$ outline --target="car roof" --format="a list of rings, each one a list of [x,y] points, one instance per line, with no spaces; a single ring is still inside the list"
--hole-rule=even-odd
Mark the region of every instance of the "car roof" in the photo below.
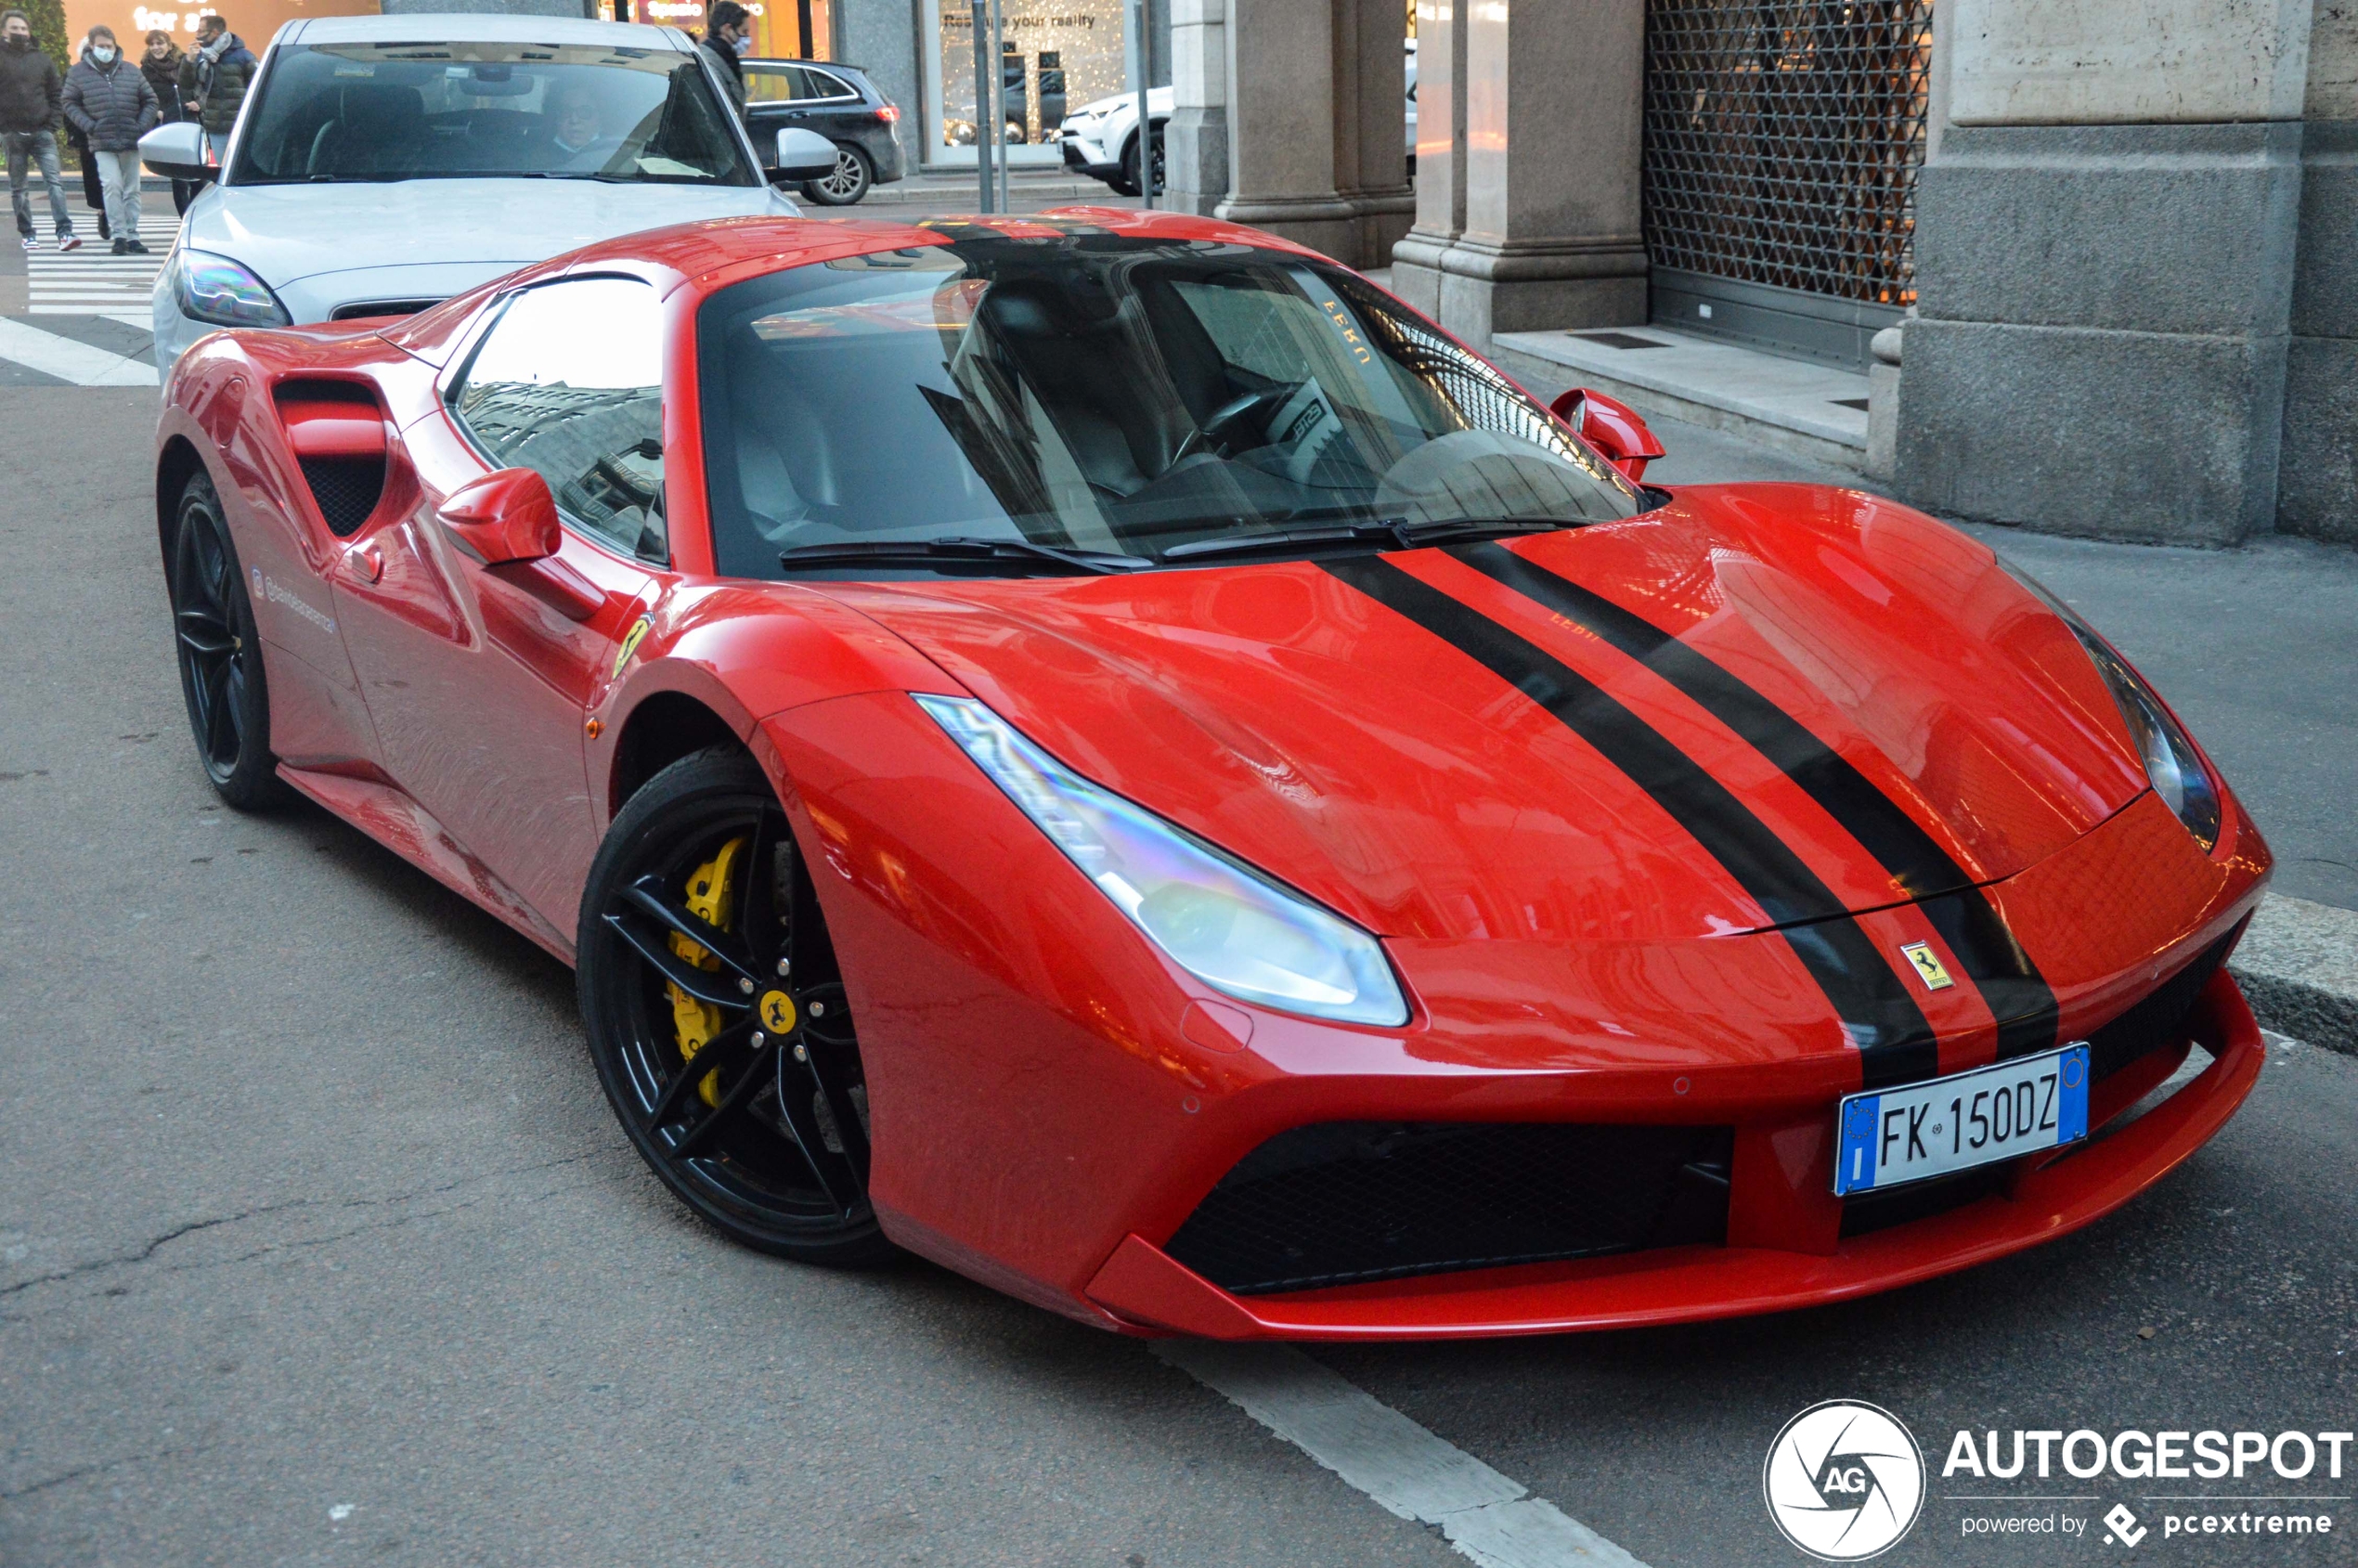
[[[864,68],[845,62],[805,58],[793,57],[745,57],[741,63],[747,66],[808,66],[841,74],[865,77]]]
[[[1000,234],[1011,239],[1054,241],[1097,234],[1254,247],[1325,261],[1319,253],[1273,234],[1211,218],[1169,212],[1073,206],[1033,214],[896,218],[734,217],[681,224],[604,240],[540,265],[544,273],[583,272],[615,264],[654,265],[709,292],[746,279],[829,258],[922,245],[942,245]]]
[[[341,43],[424,42],[500,42],[581,45],[692,51],[694,45],[675,28],[545,16],[439,12],[435,13],[299,19],[280,29],[272,43],[312,45]]]

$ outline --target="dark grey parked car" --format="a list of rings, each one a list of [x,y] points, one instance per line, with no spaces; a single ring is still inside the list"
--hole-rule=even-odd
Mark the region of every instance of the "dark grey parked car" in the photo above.
[[[777,130],[791,127],[809,129],[830,137],[839,149],[836,174],[828,179],[804,182],[800,189],[810,201],[831,206],[858,202],[874,184],[896,182],[904,176],[904,158],[899,133],[900,110],[883,97],[861,69],[841,63],[748,58],[742,62],[747,92],[746,120],[757,148],[773,148]]]

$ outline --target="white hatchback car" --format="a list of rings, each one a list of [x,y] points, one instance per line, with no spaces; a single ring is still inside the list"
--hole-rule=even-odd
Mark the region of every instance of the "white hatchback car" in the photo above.
[[[525,265],[602,238],[704,217],[794,214],[797,207],[773,186],[833,173],[833,145],[808,130],[780,132],[774,168],[764,164],[692,41],[673,28],[527,16],[440,14],[310,19],[283,26],[268,46],[218,170],[211,167],[195,123],[166,124],[141,139],[142,161],[158,175],[214,179],[192,202],[152,295],[157,364],[164,375],[189,343],[216,328],[274,326],[413,312]]]

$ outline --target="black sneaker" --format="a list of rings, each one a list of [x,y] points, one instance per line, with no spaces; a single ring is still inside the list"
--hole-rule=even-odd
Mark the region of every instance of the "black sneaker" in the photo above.
[[[127,241],[127,249],[130,253],[143,255],[151,253],[149,247],[136,238]]]
[[[111,248],[111,254],[117,256],[123,256],[130,253],[129,242],[122,239],[117,239],[112,241]]]

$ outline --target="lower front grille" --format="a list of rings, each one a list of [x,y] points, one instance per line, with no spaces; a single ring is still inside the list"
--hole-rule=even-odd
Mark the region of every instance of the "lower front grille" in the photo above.
[[[2099,1082],[2153,1052],[2183,1038],[2188,1017],[2204,987],[2230,953],[2244,927],[2240,924],[2174,975],[2111,1021],[2090,1033],[2092,1081]]]
[[[1263,1143],[1225,1175],[1165,1246],[1170,1256],[1232,1293],[1266,1294],[1444,1272],[1578,1258],[1652,1247],[1724,1242],[1732,1133],[1729,1128],[1567,1124],[1384,1122],[1324,1122],[1291,1130]]]

